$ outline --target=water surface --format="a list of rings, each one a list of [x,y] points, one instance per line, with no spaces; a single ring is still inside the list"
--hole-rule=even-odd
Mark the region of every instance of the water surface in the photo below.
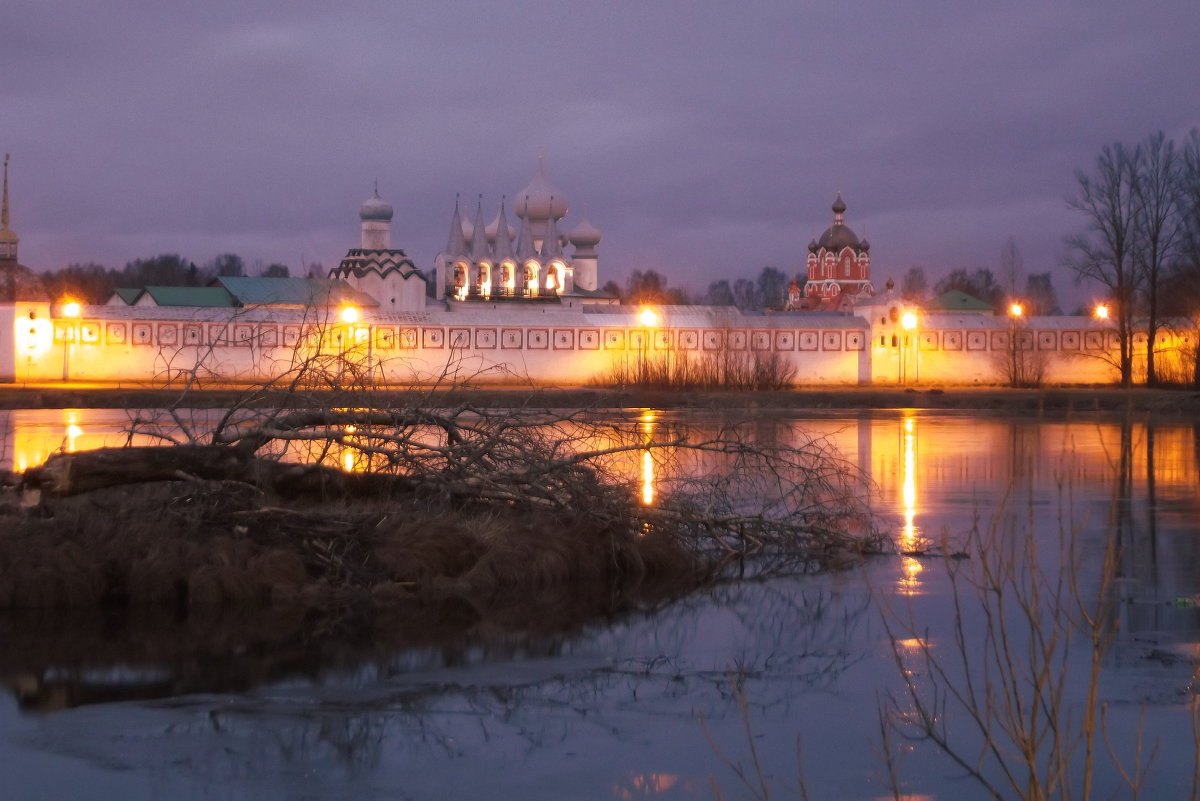
[[[1121,543],[1119,631],[1103,665],[1102,696],[1110,702],[1110,727],[1118,748],[1125,748],[1143,707],[1147,736],[1160,742],[1147,797],[1187,797],[1191,780],[1193,672],[1200,658],[1200,612],[1187,602],[1200,592],[1200,431],[1196,426],[1098,417],[1035,421],[969,414],[875,412],[759,422],[754,436],[787,439],[800,430],[823,433],[874,479],[862,485],[907,556],[877,557],[864,567],[830,575],[726,585],[650,612],[558,631],[524,632],[517,627],[451,628],[445,637],[412,633],[407,647],[392,644],[391,631],[320,639],[320,648],[305,648],[304,621],[246,621],[278,636],[240,631],[226,619],[180,625],[151,619],[133,631],[106,632],[103,621],[0,621],[11,649],[1,663],[10,692],[0,703],[0,752],[11,798],[479,798],[712,799],[714,778],[730,799],[744,795],[719,754],[745,762],[749,748],[734,686],[741,686],[759,760],[778,797],[790,798],[800,764],[812,798],[890,799],[883,782],[877,714],[880,694],[901,687],[878,602],[909,609],[935,644],[949,643],[952,604],[939,542],[960,543],[977,520],[996,534],[1033,525],[1047,566],[1062,526],[1075,531],[1083,553],[1082,594],[1098,593],[1096,564],[1110,538]],[[31,465],[57,448],[91,447],[120,433],[123,411],[12,412],[4,460]],[[904,788],[912,799],[981,799],[983,794],[925,743],[899,747]],[[1108,766],[1099,775],[1105,790],[1120,787]]]

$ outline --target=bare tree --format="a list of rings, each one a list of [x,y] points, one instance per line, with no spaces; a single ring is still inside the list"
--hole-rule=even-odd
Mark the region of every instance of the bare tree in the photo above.
[[[1182,238],[1183,220],[1181,212],[1181,171],[1182,161],[1173,141],[1168,140],[1160,130],[1148,137],[1135,151],[1136,171],[1133,187],[1136,204],[1136,237],[1133,250],[1135,267],[1139,274],[1146,303],[1148,339],[1146,361],[1146,381],[1152,385],[1158,381],[1155,364],[1155,343],[1161,322],[1159,292],[1167,265],[1172,258]]]
[[[1138,209],[1137,172],[1139,149],[1131,150],[1119,142],[1103,147],[1092,174],[1077,169],[1078,194],[1067,198],[1068,205],[1085,216],[1086,232],[1068,237],[1067,242],[1070,252],[1065,262],[1081,281],[1096,281],[1109,289],[1114,303],[1120,355],[1118,363],[1122,387],[1132,383],[1134,305],[1139,285],[1139,273],[1135,266]]]
[[[901,296],[906,300],[919,303],[927,298],[929,290],[929,284],[923,266],[911,266],[901,279]]]
[[[1023,271],[1024,264],[1023,259],[1014,237],[1010,236],[1007,240],[1001,252],[1000,261],[1000,277],[1010,297],[1015,296]]]

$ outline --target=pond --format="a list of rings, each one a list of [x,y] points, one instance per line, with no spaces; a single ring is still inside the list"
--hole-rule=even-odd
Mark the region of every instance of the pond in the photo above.
[[[822,432],[872,477],[871,498],[902,551],[835,574],[724,585],[661,608],[563,630],[524,631],[519,625],[378,631],[367,626],[317,639],[302,620],[177,621],[148,618],[117,631],[100,616],[33,618],[0,615],[0,676],[10,691],[0,701],[0,762],[6,766],[5,798],[77,798],[698,799],[750,797],[725,760],[737,761],[755,776],[751,747],[774,798],[796,798],[800,774],[812,798],[890,799],[883,752],[894,755],[904,796],[911,801],[986,798],[981,788],[927,742],[881,738],[878,711],[887,692],[911,712],[886,622],[911,615],[914,631],[896,634],[901,665],[918,683],[930,681],[929,667],[903,651],[917,641],[954,662],[954,596],[947,570],[979,561],[941,558],[940,541],[958,549],[974,526],[991,542],[1020,541],[1011,532],[1031,530],[1039,550],[1018,570],[1058,576],[1060,530],[1078,547],[1076,596],[1086,604],[1114,598],[1117,626],[1102,662],[1098,686],[1114,751],[1129,762],[1138,729],[1156,750],[1143,797],[1184,798],[1191,792],[1194,769],[1192,715],[1200,638],[1200,425],[1106,417],[1044,419],[913,411],[763,420],[757,438],[789,438],[798,430]],[[4,463],[20,469],[59,448],[93,447],[119,434],[127,416],[119,410],[11,412],[4,441]],[[1087,688],[1086,638],[1070,644],[1065,698]],[[1097,740],[1099,797],[1125,792],[1105,746]],[[1101,585],[1099,568],[1109,541],[1121,546],[1114,582]],[[970,723],[951,707],[945,720],[970,745]],[[964,627],[972,633],[984,625],[980,611],[968,605]]]

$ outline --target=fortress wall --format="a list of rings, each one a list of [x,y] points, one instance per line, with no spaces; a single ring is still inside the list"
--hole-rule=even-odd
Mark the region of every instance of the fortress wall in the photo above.
[[[0,379],[28,382],[59,381],[66,367],[73,382],[175,382],[200,363],[208,381],[257,382],[283,374],[297,361],[317,355],[334,360],[338,355],[390,384],[432,380],[448,372],[492,383],[571,385],[635,380],[642,369],[717,361],[773,360],[793,367],[796,385],[1005,384],[1012,358],[1040,368],[1047,383],[1109,383],[1115,380],[1116,334],[1084,318],[1046,318],[1020,329],[994,317],[928,320],[924,329],[905,333],[886,323],[869,328],[861,318],[805,319],[802,315],[728,316],[716,322],[698,315],[677,317],[652,328],[637,324],[633,315],[556,311],[542,315],[439,313],[387,316],[353,325],[311,321],[302,310],[270,309],[230,318],[228,310],[185,311],[152,307],[121,310],[122,316],[106,316],[108,307],[89,307],[79,320],[50,319],[48,306],[0,305]],[[1196,332],[1162,333],[1159,344],[1160,363],[1194,347]],[[1145,335],[1139,340],[1144,364]]]

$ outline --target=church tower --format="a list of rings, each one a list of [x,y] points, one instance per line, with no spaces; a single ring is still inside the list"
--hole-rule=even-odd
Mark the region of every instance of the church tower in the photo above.
[[[813,298],[823,305],[836,303],[843,298],[853,298],[873,295],[873,286],[870,280],[870,245],[866,239],[860,239],[845,223],[846,204],[839,193],[832,206],[834,217],[833,224],[816,240],[810,242],[807,260],[807,282],[804,289],[806,298]]]

